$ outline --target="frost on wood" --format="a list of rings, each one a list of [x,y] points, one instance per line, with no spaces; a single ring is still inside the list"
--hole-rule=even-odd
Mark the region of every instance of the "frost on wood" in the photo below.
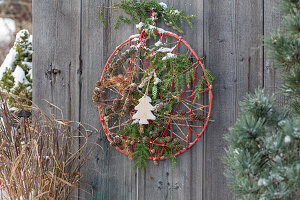
[[[155,108],[149,103],[152,101],[150,97],[145,95],[140,100],[139,98],[139,103],[135,108],[137,111],[137,113],[133,115],[133,119],[137,119],[139,120],[139,124],[149,124],[148,120],[154,120],[157,118],[153,115],[152,110],[153,112]]]

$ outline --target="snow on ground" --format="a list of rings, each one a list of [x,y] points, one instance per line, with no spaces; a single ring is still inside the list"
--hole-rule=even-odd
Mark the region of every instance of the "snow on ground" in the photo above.
[[[0,47],[4,47],[10,43],[14,38],[14,34],[16,30],[16,28],[15,21],[9,18],[0,18]],[[1,0],[0,0],[0,4],[1,4]]]

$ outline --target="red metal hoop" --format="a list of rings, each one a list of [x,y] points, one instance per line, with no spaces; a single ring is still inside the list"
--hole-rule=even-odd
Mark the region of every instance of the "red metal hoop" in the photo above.
[[[208,105],[204,106],[207,110],[206,117],[204,121],[203,120],[203,125],[201,130],[198,134],[191,126],[191,121],[188,123],[181,122],[188,128],[187,140],[186,138],[186,146],[181,150],[177,152],[174,156],[177,156],[181,154],[192,147],[200,138],[207,126],[209,121],[211,112],[213,95],[212,94],[212,86],[207,79],[205,84],[207,87],[200,94],[208,93]],[[200,80],[197,77],[197,70],[200,65],[203,72],[205,73],[205,69],[203,64],[200,59],[195,52],[187,42],[181,37],[173,33],[165,31],[156,31],[160,34],[160,38],[167,36],[172,37],[178,40],[177,51],[178,52],[179,45],[182,43],[188,48],[190,52],[190,57],[192,54],[197,61],[196,63],[195,78],[193,82],[192,93],[195,91],[196,80]],[[102,82],[106,71],[108,69],[110,62],[113,57],[125,44],[129,44],[133,41],[139,41],[142,45],[146,38],[146,34],[143,30],[143,33],[132,36],[127,40],[118,46],[108,59],[105,66],[100,79],[100,82]],[[100,119],[103,129],[109,141],[112,142],[112,140],[110,136],[114,135],[118,135],[109,131],[101,112],[101,104],[99,104],[98,107]],[[158,152],[154,155],[150,154],[152,155],[147,159],[159,159],[157,160],[166,159],[162,157],[163,149],[164,149],[163,145],[154,142],[150,140],[150,148],[153,145],[162,145],[162,151]],[[176,103],[177,105],[174,112],[175,113],[178,107],[181,102],[187,99],[191,99],[191,103],[190,114],[192,113],[193,109],[193,101],[194,95],[189,95],[191,96],[185,98],[181,97],[180,101]],[[171,131],[173,136],[171,121],[167,127],[166,131]],[[119,151],[127,155],[129,154],[118,147],[114,147]],[[191,137],[190,133],[194,134],[196,137],[190,142]],[[138,142],[142,142],[142,141],[134,138],[129,138]],[[126,138],[130,137],[120,135],[119,136]],[[173,88],[173,82],[172,85]],[[171,90],[172,92],[172,87]],[[186,89],[184,92],[185,93]]]

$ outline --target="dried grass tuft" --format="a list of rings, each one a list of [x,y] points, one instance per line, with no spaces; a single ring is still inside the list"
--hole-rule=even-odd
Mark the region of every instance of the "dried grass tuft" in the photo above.
[[[61,120],[57,120],[53,116],[45,114],[40,108],[32,107],[32,116],[29,118],[17,116],[9,110],[5,100],[0,91],[0,112],[2,116],[0,122],[0,179],[2,189],[0,199],[21,199],[25,200],[34,199],[69,199],[78,185],[80,178],[80,170],[87,160],[88,156],[92,150],[91,145],[88,145],[88,137],[92,132],[88,130],[80,123]]]

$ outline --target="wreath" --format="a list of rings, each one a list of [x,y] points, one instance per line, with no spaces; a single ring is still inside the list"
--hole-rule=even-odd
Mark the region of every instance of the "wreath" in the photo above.
[[[116,48],[107,61],[100,79],[96,84],[94,91],[93,101],[97,103],[101,122],[104,131],[112,147],[125,154],[131,159],[135,159],[135,167],[145,168],[147,159],[153,160],[156,166],[159,160],[172,159],[172,164],[176,163],[176,157],[192,147],[200,138],[208,124],[211,112],[212,94],[212,82],[214,78],[209,70],[204,67],[201,59],[184,39],[176,34],[157,27],[156,22],[161,21],[182,33],[177,21],[182,22],[186,21],[191,24],[189,20],[195,16],[188,16],[174,8],[169,8],[166,4],[153,1],[148,2],[124,1],[114,6],[123,9],[131,18],[120,16],[116,23],[125,22],[134,22],[138,16],[143,21],[136,25],[140,33],[132,36]],[[141,13],[150,14],[150,18],[138,15]]]

